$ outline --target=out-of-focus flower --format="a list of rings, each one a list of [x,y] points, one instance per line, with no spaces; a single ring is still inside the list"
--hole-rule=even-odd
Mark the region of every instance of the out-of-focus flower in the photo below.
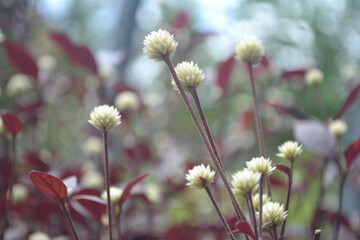
[[[175,67],[175,71],[177,75],[182,86],[186,92],[190,92],[190,88],[197,88],[201,82],[202,82],[205,77],[203,71],[199,68],[197,64],[195,64],[191,61],[192,62],[188,62],[184,61],[185,62],[180,63]],[[172,80],[172,84],[175,90],[179,92],[179,90],[173,78]]]
[[[210,184],[214,181],[215,172],[211,170],[209,164],[206,168],[203,164],[196,166],[192,169],[188,171],[188,173],[185,178],[188,182],[186,185],[192,188],[196,188],[201,189]]]
[[[99,74],[101,78],[106,79],[107,79],[114,76],[116,72],[116,68],[114,66],[110,65],[104,65],[99,68]]]
[[[332,135],[338,138],[342,137],[346,132],[348,127],[347,128],[347,124],[343,121],[339,119],[338,119],[334,121],[332,121],[329,125],[329,130]]]
[[[354,64],[349,64],[351,65],[345,65],[342,69],[342,77],[345,81],[349,81],[353,80],[357,77],[359,70],[358,66]]]
[[[253,36],[246,36],[237,43],[235,47],[235,52],[238,59],[244,62],[248,63],[255,64],[259,63],[261,59],[265,52],[265,50],[260,40],[257,38]]]
[[[7,95],[11,96],[15,96],[28,91],[32,88],[32,85],[30,80],[29,77],[23,74],[16,74],[12,76],[7,84],[6,89],[6,91]]]
[[[99,189],[103,187],[104,183],[104,177],[99,172],[95,171],[86,171],[82,176],[81,181],[84,186],[92,188]]]
[[[275,226],[277,227],[279,226],[283,223],[287,216],[287,213],[284,209],[283,205],[281,205],[277,202],[267,202],[267,203],[263,205],[263,222],[267,229],[268,228]]]
[[[51,240],[50,236],[49,236],[46,234],[42,232],[38,231],[36,232],[35,232],[31,234],[30,234],[28,239],[31,240]]]
[[[279,153],[275,155],[277,156],[288,160],[294,160],[303,150],[302,151],[302,146],[297,143],[299,142],[292,141],[288,141],[278,147]]]
[[[118,94],[115,99],[115,106],[121,111],[138,110],[140,106],[139,98],[138,97],[134,92],[130,91],[125,91]]]
[[[256,193],[256,194],[252,196],[253,205],[255,210],[255,211],[259,211],[259,193]],[[269,197],[265,194],[263,194],[262,203],[263,205],[270,201],[271,200],[270,197]]]
[[[252,160],[251,161],[247,161],[246,164],[248,169],[254,172],[258,172],[262,174],[263,174],[264,177],[269,176],[275,169],[276,168],[271,166],[271,162],[269,158],[267,159],[263,157],[258,157],[256,158],[252,158]]]
[[[105,105],[101,105],[94,108],[90,115],[90,120],[88,120],[88,122],[97,128],[102,131],[108,131],[121,123],[121,119],[120,121],[121,116],[118,111],[117,109],[112,106]]]
[[[1,28],[0,30],[0,43],[2,43],[5,39],[6,38],[4,33],[3,32]]]
[[[93,137],[89,137],[83,141],[82,146],[83,151],[87,154],[92,155],[99,155],[102,151],[102,141],[100,138],[91,136]]]
[[[112,204],[116,204],[120,199],[123,193],[123,189],[119,188],[120,187],[110,186],[110,200]],[[106,200],[107,200],[107,192],[105,191],[103,191],[101,195],[102,198]]]
[[[23,202],[27,199],[28,195],[28,190],[26,186],[22,184],[14,184],[13,187],[12,191],[12,195],[13,203],[16,204]]]
[[[174,39],[174,36],[167,31],[165,30],[159,29],[158,31],[154,31],[147,35],[144,40],[143,42],[145,47],[143,48],[143,52],[146,53],[147,57],[156,61],[162,61],[164,56],[167,54],[170,56],[175,52],[178,44]]]
[[[5,130],[3,122],[1,116],[0,119],[0,135],[6,132],[5,131]]]
[[[147,197],[150,201],[155,202],[155,203],[160,201],[161,199],[161,190],[159,186],[160,185],[154,184],[148,184],[144,186],[144,191]]]
[[[51,55],[43,55],[38,59],[37,64],[40,69],[45,71],[49,71],[53,70],[56,66],[56,59]]]
[[[231,183],[232,187],[234,193],[239,196],[243,196],[246,194],[252,193],[258,188],[258,184],[260,179],[260,173],[256,172],[254,172],[248,169],[244,169],[244,170],[239,171],[232,175],[232,179]]]
[[[313,68],[309,70],[306,72],[305,78],[305,82],[309,85],[311,85],[320,84],[323,80],[324,76],[322,71],[316,68]]]

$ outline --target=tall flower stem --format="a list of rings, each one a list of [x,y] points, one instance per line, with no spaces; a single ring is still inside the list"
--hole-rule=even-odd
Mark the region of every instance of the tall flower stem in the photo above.
[[[67,206],[66,203],[62,203],[61,206],[61,208],[63,211],[70,226],[75,239],[78,240],[79,240],[78,234],[76,230],[75,226],[70,214]]]
[[[238,202],[235,197],[234,193],[232,191],[229,183],[227,179],[226,175],[221,166],[222,165],[215,155],[211,148],[209,143],[201,126],[189,101],[188,97],[186,95],[177,75],[171,60],[167,53],[163,58],[163,59],[167,66],[175,82],[175,83],[179,90],[181,96],[191,116],[201,137],[202,138],[209,153],[211,158],[219,172],[221,178],[227,190],[236,213],[239,220],[247,221],[245,216]]]
[[[290,159],[290,170],[288,186],[287,196],[286,198],[285,211],[288,213],[289,206],[291,193],[292,182],[293,174],[294,163],[295,159]],[[285,231],[287,219],[287,217],[286,217],[282,225],[280,239],[284,239],[283,238]]]
[[[235,240],[235,238],[233,234],[231,234],[231,231],[229,226],[218,205],[210,190],[208,186],[206,186],[204,187],[210,199],[213,204],[216,211],[220,218],[227,233],[229,237],[233,240]]]
[[[262,237],[262,220],[263,204],[263,180],[264,178],[262,173],[261,175],[259,185],[259,236],[260,240]]]
[[[278,239],[277,234],[277,228],[274,224],[273,228],[274,238],[274,240],[277,240]],[[279,239],[282,240],[282,237]]]
[[[106,186],[107,198],[107,212],[108,216],[109,236],[109,240],[112,240],[112,220],[111,205],[110,186],[109,166],[108,155],[108,145],[107,136],[108,134],[106,130],[103,130],[103,134],[104,152],[104,170]]]
[[[251,192],[250,194],[249,192],[247,197],[249,202],[250,208],[251,213],[254,226],[255,239],[258,239],[258,231],[256,219],[256,215],[252,199],[252,197]]]
[[[253,75],[253,68],[252,63],[247,63],[249,72],[251,89],[253,99],[254,111],[255,120],[257,133],[257,136],[259,147],[260,152],[263,157],[266,157],[264,145],[264,140],[262,127],[258,108],[258,104],[256,92],[254,76]],[[266,177],[266,181],[268,194],[271,200],[272,197],[270,185],[270,181],[269,177]]]

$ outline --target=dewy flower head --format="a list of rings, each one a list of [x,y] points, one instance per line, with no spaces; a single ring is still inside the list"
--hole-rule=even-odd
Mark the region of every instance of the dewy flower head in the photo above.
[[[206,168],[203,164],[200,165],[196,166],[192,169],[188,171],[188,173],[185,178],[188,182],[186,185],[192,188],[196,188],[201,189],[210,184],[214,181],[215,172],[211,170],[209,164]]]
[[[120,117],[121,119],[121,117],[117,109],[112,106],[105,105],[101,105],[94,108],[90,115],[90,119],[88,122],[100,130],[104,131],[108,131],[121,123]]]
[[[123,193],[123,190],[120,188],[114,186],[110,186],[110,199],[112,204],[116,204],[120,199]],[[101,195],[102,198],[106,200],[107,200],[107,192],[105,191],[103,191]]]
[[[267,203],[263,205],[263,222],[267,229],[268,228],[275,226],[279,226],[283,223],[287,216],[287,213],[284,209],[283,205],[281,205],[277,202],[267,202]]]
[[[299,142],[289,141],[285,142],[285,143],[278,147],[279,153],[275,155],[277,156],[288,160],[294,160],[303,150],[302,151],[302,146],[297,143]]]
[[[232,175],[232,179],[231,183],[232,187],[234,193],[239,196],[243,196],[245,194],[254,192],[258,187],[258,185],[260,178],[260,173],[256,172],[254,172],[248,169],[244,169],[244,170],[236,172],[236,173]]]
[[[115,99],[115,105],[120,111],[137,110],[140,106],[139,98],[138,97],[134,92],[130,91],[125,91],[118,94]]]
[[[305,76],[305,80],[308,85],[312,85],[319,84],[323,81],[324,76],[322,71],[316,68],[313,68],[307,71]]]
[[[153,59],[156,61],[162,61],[164,56],[167,54],[170,56],[171,55],[175,52],[178,44],[174,39],[174,36],[167,31],[165,30],[160,29],[156,32],[155,30],[146,36],[143,42],[145,46],[142,51],[146,54],[149,59]]]
[[[188,62],[184,61],[184,62],[178,64],[175,68],[176,73],[182,86],[186,92],[190,92],[190,88],[197,88],[201,82],[202,82],[205,77],[203,71],[199,68],[197,64],[195,64],[191,61],[192,62]],[[172,84],[175,90],[179,92],[179,90],[173,78],[172,80]]]
[[[329,130],[331,134],[338,138],[339,138],[344,135],[347,130],[347,124],[343,121],[338,119],[334,121],[329,124]]]
[[[255,210],[255,211],[259,211],[259,193],[256,193],[256,194],[252,196],[253,205]],[[262,203],[263,205],[270,201],[271,200],[270,197],[269,197],[265,194],[263,194]]]
[[[262,174],[263,174],[264,177],[269,176],[275,169],[276,168],[271,166],[271,162],[269,158],[267,159],[263,157],[258,157],[256,158],[252,158],[252,160],[247,162],[246,161],[247,169],[248,169],[254,172],[258,172]]]
[[[259,39],[253,36],[246,36],[236,44],[235,48],[235,52],[238,59],[247,63],[256,64],[260,62],[263,55],[264,55],[265,51],[264,47]]]

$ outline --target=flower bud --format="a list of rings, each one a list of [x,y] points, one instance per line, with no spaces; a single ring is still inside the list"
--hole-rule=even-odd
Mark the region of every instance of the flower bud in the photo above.
[[[38,67],[42,70],[47,71],[53,70],[56,66],[56,60],[53,56],[49,55],[44,55],[40,57],[37,62]]]
[[[278,147],[279,153],[275,155],[277,156],[288,160],[294,160],[303,150],[302,151],[302,146],[297,143],[299,142],[289,141],[285,142],[285,143]]]
[[[6,88],[6,92],[8,96],[15,96],[21,94],[30,90],[32,86],[29,77],[23,74],[16,74],[12,76],[8,82]]]
[[[130,91],[125,91],[118,94],[115,99],[115,106],[121,111],[138,110],[140,106],[139,98],[138,97],[134,92]]]
[[[120,199],[123,193],[123,190],[120,188],[114,186],[110,186],[110,200],[112,204],[116,204]],[[107,192],[105,191],[103,191],[101,195],[102,198],[106,200],[107,200]]]
[[[233,191],[236,195],[241,196],[245,195],[246,194],[254,192],[258,188],[258,184],[260,179],[260,173],[256,172],[254,172],[248,169],[244,169],[244,170],[236,172],[236,173],[232,175],[232,179],[231,183]]]
[[[188,182],[186,185],[192,188],[196,188],[201,189],[210,184],[214,181],[215,172],[211,170],[209,164],[206,168],[203,164],[196,166],[192,169],[188,171],[188,173],[185,178]]]
[[[103,187],[104,183],[104,176],[96,171],[87,171],[82,175],[81,182],[84,186],[91,188],[99,189]]]
[[[271,166],[271,162],[269,158],[267,159],[266,159],[263,157],[259,157],[257,158],[252,158],[252,160],[247,162],[246,161],[247,169],[248,169],[254,172],[258,172],[262,174],[263,174],[264,177],[269,176],[275,169],[276,168]]]
[[[256,64],[260,62],[263,55],[264,55],[265,51],[264,47],[259,39],[253,36],[246,36],[236,44],[235,48],[235,52],[238,59],[247,63],[254,64]]]
[[[343,121],[338,119],[334,121],[329,124],[329,130],[332,135],[338,138],[342,137],[346,132],[347,130],[347,124]]]
[[[38,231],[36,232],[35,232],[31,234],[30,234],[28,239],[31,240],[50,240],[51,238],[46,234],[42,232]]]
[[[88,122],[100,130],[104,131],[108,131],[121,123],[121,119],[120,121],[121,116],[118,111],[117,109],[112,106],[105,105],[101,105],[94,108],[90,115],[90,120],[88,120]]]
[[[174,39],[174,36],[167,31],[165,30],[160,29],[156,32],[155,30],[146,36],[143,42],[145,46],[143,49],[143,52],[146,53],[147,57],[156,61],[162,61],[164,56],[167,54],[170,56],[175,52],[178,44]]]
[[[96,137],[88,137],[88,138],[84,140],[82,144],[82,148],[84,152],[85,153],[91,155],[98,155],[101,153],[102,149],[102,141],[100,138]]]
[[[201,82],[202,82],[205,77],[203,71],[199,68],[197,64],[195,64],[191,61],[192,62],[183,62],[178,64],[175,68],[176,73],[182,86],[186,92],[190,92],[190,88],[197,88]],[[175,90],[179,92],[179,90],[173,78],[172,80],[172,84]]]
[[[305,80],[308,85],[312,85],[319,84],[323,81],[324,76],[322,71],[316,68],[314,68],[309,70],[308,70],[305,76]]]
[[[287,216],[287,213],[284,209],[283,205],[281,205],[277,202],[267,202],[267,203],[263,205],[263,212],[262,217],[264,225],[268,228],[275,226],[276,227],[280,226],[285,220]]]
[[[26,186],[22,184],[14,184],[13,187],[12,191],[12,195],[13,203],[16,204],[23,202],[27,199],[28,195],[28,190]]]

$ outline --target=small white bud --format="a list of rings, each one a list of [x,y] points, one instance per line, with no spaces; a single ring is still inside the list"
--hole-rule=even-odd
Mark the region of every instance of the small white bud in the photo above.
[[[12,76],[7,84],[6,89],[6,91],[7,95],[11,96],[15,96],[23,93],[29,91],[32,87],[31,81],[30,81],[29,77],[23,74],[16,74]]]
[[[258,172],[262,174],[263,174],[264,177],[269,176],[275,169],[275,167],[272,167],[271,164],[272,163],[269,158],[267,159],[263,157],[259,157],[255,158],[252,158],[252,160],[247,162],[246,163],[248,169],[254,172]]]
[[[197,88],[202,81],[204,80],[205,76],[203,72],[198,66],[198,65],[191,62],[193,61],[189,62],[183,61],[185,62],[180,63],[175,67],[175,71],[177,75],[182,86],[186,92],[190,92],[190,88]],[[173,78],[172,80],[172,84],[175,90],[179,92],[179,90]]]
[[[178,44],[174,39],[174,36],[167,31],[165,30],[160,29],[156,32],[155,30],[146,36],[143,42],[145,47],[143,48],[143,52],[146,53],[147,57],[156,61],[162,61],[164,56],[167,54],[170,56],[175,52]]]
[[[116,68],[114,66],[108,65],[104,65],[99,68],[99,74],[102,79],[107,79],[114,76],[116,73]]]
[[[53,70],[56,66],[56,59],[51,55],[44,55],[40,57],[37,62],[38,67],[42,70],[47,71]]]
[[[84,140],[82,144],[82,148],[84,152],[85,153],[91,155],[99,155],[102,151],[102,141],[100,138],[96,137],[88,137],[88,138]]]
[[[105,105],[101,105],[94,108],[90,115],[90,120],[88,120],[88,122],[100,130],[104,131],[108,131],[121,123],[121,119],[120,121],[121,116],[118,111],[117,109],[112,106]]]
[[[310,85],[314,85],[319,84],[323,81],[324,76],[322,71],[316,68],[314,68],[307,71],[305,77],[306,84]]]
[[[347,124],[343,121],[338,119],[329,124],[329,130],[332,135],[338,138],[342,137],[346,132],[348,127],[347,128]]]
[[[114,186],[110,186],[110,200],[112,204],[116,204],[120,199],[123,193],[123,190],[120,188]],[[101,197],[106,200],[107,200],[107,194],[106,190],[102,192]]]
[[[258,187],[259,182],[261,174],[257,172],[254,172],[248,169],[244,169],[244,170],[236,172],[236,173],[232,175],[232,179],[231,183],[233,191],[236,195],[241,196],[242,196],[249,193],[253,193]]]
[[[246,36],[236,44],[235,48],[235,52],[238,59],[247,63],[256,64],[260,62],[263,55],[264,55],[265,51],[264,47],[259,39],[253,36]]]
[[[277,227],[279,226],[283,223],[287,216],[287,213],[284,209],[283,205],[281,205],[277,202],[267,202],[267,203],[263,205],[263,222],[267,229],[268,228],[275,226]]]
[[[23,202],[27,199],[28,195],[28,189],[25,185],[21,184],[14,184],[13,186],[12,193],[12,197],[14,204],[17,204]]]
[[[188,182],[186,185],[192,188],[196,188],[201,189],[210,184],[214,181],[215,172],[211,170],[209,164],[206,168],[203,164],[196,166],[192,169],[188,171],[188,173],[185,178]]]
[[[50,240],[51,238],[46,234],[42,232],[38,231],[36,232],[35,232],[31,234],[30,234],[28,239],[31,240]]]
[[[84,173],[81,179],[81,182],[84,186],[92,188],[99,189],[103,187],[104,183],[104,176],[96,171],[88,171]]]
[[[278,147],[279,153],[275,155],[277,156],[288,160],[294,160],[303,150],[302,151],[302,146],[297,143],[299,142],[292,141],[288,141]]]
[[[139,98],[138,97],[134,92],[130,91],[126,91],[119,93],[116,97],[114,103],[115,101],[115,106],[121,111],[138,110],[140,106]]]

